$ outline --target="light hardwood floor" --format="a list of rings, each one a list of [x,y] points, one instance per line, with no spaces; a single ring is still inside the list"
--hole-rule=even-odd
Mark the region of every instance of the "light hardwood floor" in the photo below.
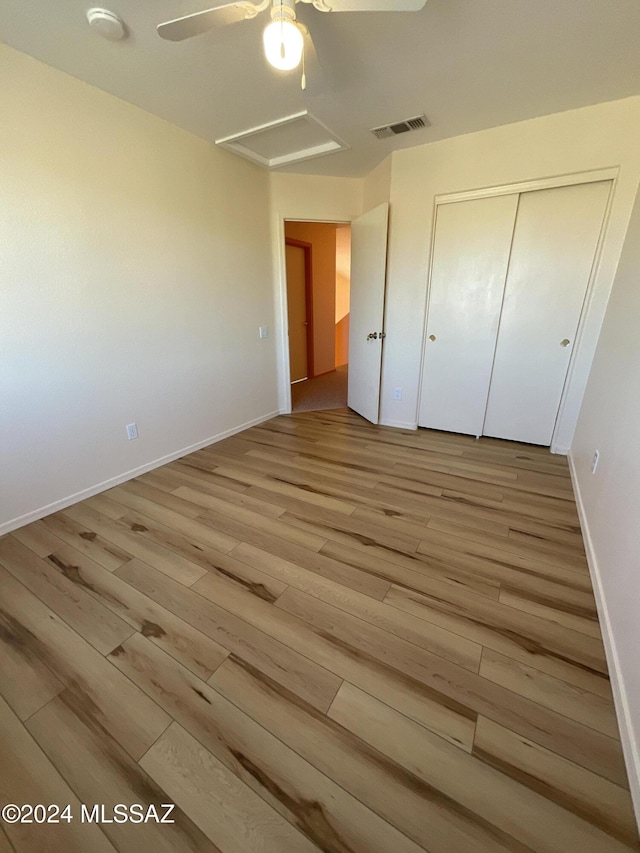
[[[602,853],[639,849],[598,622],[566,461],[539,448],[421,430],[416,433],[373,427],[347,410],[282,416],[0,538],[0,794],[4,802],[71,804],[76,820],[52,826],[4,825],[0,850],[38,851],[221,851],[225,853],[371,853],[493,853],[515,851]],[[166,803],[176,803],[175,825],[89,824],[80,822],[80,803]]]

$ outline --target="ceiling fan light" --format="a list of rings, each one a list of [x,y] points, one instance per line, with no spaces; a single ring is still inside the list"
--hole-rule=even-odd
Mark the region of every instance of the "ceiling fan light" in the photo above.
[[[303,48],[303,36],[296,24],[289,20],[277,19],[271,21],[264,30],[263,40],[266,59],[272,66],[279,70],[293,70],[300,64]]]

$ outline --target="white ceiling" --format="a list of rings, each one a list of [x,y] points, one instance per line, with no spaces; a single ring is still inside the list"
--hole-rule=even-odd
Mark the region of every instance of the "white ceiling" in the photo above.
[[[419,13],[356,13],[324,14],[303,3],[295,8],[310,28],[324,70],[308,68],[308,89],[302,93],[298,72],[276,73],[265,63],[261,47],[261,31],[268,21],[268,13],[177,44],[158,38],[154,26],[163,21],[206,8],[208,0],[100,0],[125,20],[130,34],[126,41],[115,43],[102,40],[86,25],[85,14],[91,0],[2,0],[0,7],[0,40],[211,141],[307,109],[350,145],[351,149],[286,168],[294,172],[364,176],[393,150],[516,121],[640,93],[640,0],[430,0]],[[425,112],[432,127],[379,142],[369,132],[369,128]]]

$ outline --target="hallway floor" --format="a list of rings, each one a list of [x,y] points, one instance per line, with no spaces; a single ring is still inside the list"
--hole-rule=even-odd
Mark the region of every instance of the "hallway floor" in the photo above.
[[[292,384],[292,412],[315,411],[340,408],[347,406],[348,365],[342,365],[332,372],[316,378]]]

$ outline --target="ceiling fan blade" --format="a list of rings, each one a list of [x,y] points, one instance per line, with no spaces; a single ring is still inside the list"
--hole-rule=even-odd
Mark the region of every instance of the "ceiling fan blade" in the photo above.
[[[427,0],[303,0],[303,2],[312,2],[315,7],[323,11],[342,12],[411,12],[420,11],[426,4]]]
[[[157,26],[158,35],[164,39],[172,41],[180,41],[208,31],[214,28],[222,26],[255,16],[261,10],[258,5],[244,0],[237,0],[233,2],[225,0],[217,5],[204,11],[195,13],[162,23]]]

